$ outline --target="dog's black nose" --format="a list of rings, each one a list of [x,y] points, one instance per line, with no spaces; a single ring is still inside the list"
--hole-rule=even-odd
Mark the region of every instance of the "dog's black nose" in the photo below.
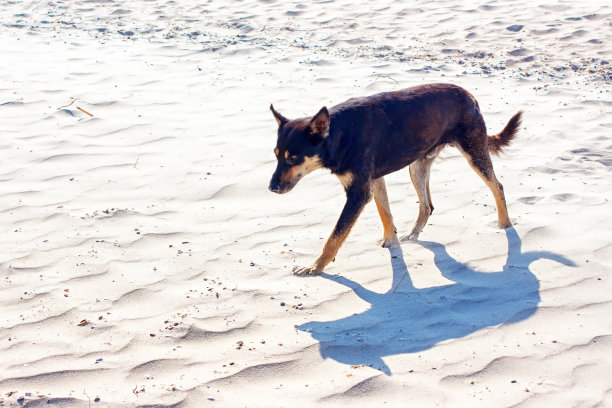
[[[280,185],[277,183],[270,183],[269,188],[268,186],[269,191],[276,193],[280,193]]]

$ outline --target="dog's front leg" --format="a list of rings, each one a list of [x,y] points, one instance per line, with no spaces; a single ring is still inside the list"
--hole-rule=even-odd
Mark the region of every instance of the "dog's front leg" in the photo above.
[[[355,186],[354,184],[347,188],[347,200],[337,223],[332,233],[326,243],[321,254],[314,263],[314,264],[308,267],[300,267],[294,268],[295,275],[314,275],[322,273],[324,268],[333,261],[338,250],[348,235],[352,227],[365,206],[371,198],[371,191],[368,182],[363,185]]]

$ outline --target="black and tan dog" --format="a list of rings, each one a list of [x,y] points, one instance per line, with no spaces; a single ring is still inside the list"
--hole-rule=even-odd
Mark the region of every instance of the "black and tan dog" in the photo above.
[[[522,111],[515,114],[499,134],[487,137],[485,124],[477,102],[471,94],[460,87],[448,84],[430,84],[350,100],[328,109],[324,107],[313,117],[289,120],[270,107],[278,123],[278,137],[275,152],[278,162],[269,186],[270,191],[282,194],[290,191],[302,177],[318,168],[327,168],[339,178],[346,191],[347,200],[339,219],[321,254],[312,266],[295,269],[298,275],[319,274],[331,262],[363,209],[373,194],[384,228],[383,247],[399,245],[389,206],[384,176],[407,166],[419,200],[419,214],[411,233],[401,239],[417,239],[433,210],[429,186],[430,165],[445,145],[454,145],[461,151],[477,174],[481,177],[492,192],[496,202],[499,228],[511,227],[502,185],[496,178],[489,153],[497,153],[513,139],[520,125]]]

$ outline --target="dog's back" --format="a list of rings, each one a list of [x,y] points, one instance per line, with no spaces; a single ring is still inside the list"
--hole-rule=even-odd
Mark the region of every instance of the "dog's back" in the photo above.
[[[457,143],[471,125],[482,120],[477,103],[470,93],[457,86],[448,84],[430,84],[392,92],[381,93],[361,98],[354,98],[330,108],[330,137],[338,139],[333,141],[335,154],[339,154],[340,149],[351,150],[350,156],[357,161],[370,163],[373,171],[372,177],[376,178],[408,166],[412,162],[434,150],[440,145]],[[345,163],[346,170],[353,166]]]

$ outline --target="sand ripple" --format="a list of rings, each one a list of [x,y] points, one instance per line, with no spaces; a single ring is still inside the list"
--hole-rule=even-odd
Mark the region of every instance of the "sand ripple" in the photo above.
[[[136,1],[4,2],[0,11],[1,54],[4,68],[0,89],[0,222],[0,406],[61,407],[343,406],[352,403],[368,406],[612,406],[609,353],[612,331],[606,319],[612,304],[610,214],[611,120],[610,6],[603,3],[486,2],[476,6],[457,1],[408,3],[402,1],[297,3],[249,0],[240,3]],[[433,167],[431,191],[436,210],[418,243],[404,243],[398,253],[375,246],[383,231],[373,205],[368,206],[332,265],[321,278],[297,279],[290,269],[316,258],[340,211],[345,196],[336,179],[325,172],[310,174],[288,195],[278,196],[265,191],[274,166],[275,124],[267,108],[271,103],[289,117],[308,115],[353,96],[438,81],[459,83],[477,96],[491,134],[499,131],[514,111],[525,109],[524,130],[503,156],[494,159],[496,171],[505,188],[514,228],[505,232],[495,229],[495,207],[489,192],[456,150],[446,149]],[[406,170],[387,177],[387,184],[398,230],[407,231],[417,213],[417,201]]]

